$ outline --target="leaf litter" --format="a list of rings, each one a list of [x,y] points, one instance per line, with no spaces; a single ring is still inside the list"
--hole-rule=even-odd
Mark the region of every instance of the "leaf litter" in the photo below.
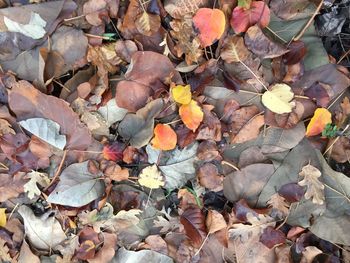
[[[0,262],[145,262],[314,262],[326,255],[335,262],[346,261],[350,240],[345,230],[350,229],[350,169],[346,167],[350,157],[349,120],[349,72],[345,66],[350,52],[343,49],[338,57],[327,53],[321,38],[326,31],[341,35],[345,17],[343,12],[336,30],[321,24],[327,15],[336,17],[340,1],[294,1],[261,1],[257,0],[219,1],[113,1],[107,0],[67,1],[4,1],[0,3],[0,18],[5,22],[0,25],[0,203]]]

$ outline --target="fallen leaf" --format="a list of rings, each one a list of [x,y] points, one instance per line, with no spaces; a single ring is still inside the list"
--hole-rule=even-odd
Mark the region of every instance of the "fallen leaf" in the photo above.
[[[223,179],[220,175],[218,169],[214,164],[210,163],[206,163],[200,167],[197,172],[197,175],[200,185],[210,190],[215,192],[220,191],[223,189]]]
[[[103,244],[102,248],[98,251],[93,259],[88,259],[87,261],[90,263],[110,262],[116,253],[115,248],[117,241],[117,235],[113,233],[111,233],[103,232]]]
[[[12,88],[9,94],[9,104],[10,108],[16,115],[18,120],[22,120],[32,118],[43,118],[51,120],[59,124],[60,128],[62,134],[66,135],[67,139],[67,149],[84,150],[91,144],[91,135],[88,129],[80,122],[79,117],[69,106],[66,102],[61,99],[41,93],[40,91],[34,88],[31,84],[26,81],[18,81]]]
[[[201,108],[196,101],[192,100],[191,101],[190,103],[185,105],[181,105],[179,109],[179,114],[182,120],[186,126],[188,128],[194,132],[196,131],[202,121],[204,116],[203,112]]]
[[[7,222],[6,213],[6,208],[0,208],[0,227],[5,227]]]
[[[178,103],[183,104],[188,104],[190,103],[192,98],[191,89],[190,85],[182,86],[184,85],[177,85],[171,89],[171,93],[174,100],[175,101]]]
[[[247,48],[256,55],[263,59],[270,58],[274,58],[279,57],[288,52],[288,50],[281,45],[277,43],[274,42],[268,38],[258,26],[253,26],[249,28],[244,37],[244,40]]]
[[[24,192],[24,186],[26,182],[26,180],[24,180],[24,174],[20,172],[19,172],[14,175],[13,176],[9,174],[0,174],[0,202],[4,202],[9,199],[19,196],[20,194]]]
[[[282,197],[286,199],[286,201],[287,201],[291,203],[300,201],[303,196],[304,196],[305,192],[303,188],[299,185],[296,183],[290,183],[282,185],[278,191],[278,194]]]
[[[47,201],[51,203],[69,206],[74,207],[79,207],[83,206],[100,197],[104,194],[104,183],[100,179],[103,173],[99,172],[96,175],[91,173],[88,168],[89,161],[84,161],[86,162],[72,164],[62,171],[60,175],[60,180],[56,187],[47,198]]]
[[[151,142],[153,148],[165,151],[171,150],[175,148],[176,147],[177,139],[177,135],[173,129],[169,125],[165,124],[157,124],[155,128],[154,129],[154,137]]]
[[[66,144],[66,136],[64,135],[60,135],[59,133],[60,129],[60,125],[53,121],[47,119],[39,118],[31,118],[19,122],[19,123],[23,128],[44,141],[57,148],[61,150],[63,150]]]
[[[319,179],[320,175],[321,177],[321,172],[315,167],[309,164],[302,168],[302,170],[299,174],[299,175],[304,177],[304,179],[298,183],[301,186],[306,186],[307,189],[304,195],[307,200],[311,198],[313,203],[321,205],[323,204],[325,200],[324,191],[325,186],[324,185]]]
[[[165,187],[168,189],[172,189],[179,188],[186,184],[187,181],[195,177],[195,172],[194,163],[198,146],[198,143],[194,143],[182,149],[177,148],[171,151],[162,152],[162,151],[155,149],[149,145],[145,148],[148,155],[148,162],[152,164],[157,164],[159,169],[163,174],[165,178]]]
[[[48,211],[40,217],[36,217],[33,212],[29,207],[23,205],[18,208],[19,213],[22,217],[24,222],[25,232],[31,244],[38,249],[47,250],[54,248],[61,242],[67,238],[61,226],[58,221],[54,216],[50,216],[53,211]]]
[[[241,6],[236,6],[233,10],[231,18],[230,23],[236,34],[237,33],[246,32],[248,28],[256,24],[263,28],[269,24],[270,18],[270,11],[268,7],[264,1],[252,1],[248,9]]]
[[[127,262],[140,263],[144,262],[144,259],[147,258],[149,263],[172,263],[174,262],[172,258],[168,256],[154,251],[148,250],[133,251],[125,249],[126,248],[121,248],[116,251],[116,255],[115,256],[112,260],[111,262]]]
[[[289,205],[286,201],[284,197],[283,197],[277,193],[273,194],[270,199],[267,203],[269,206],[275,209],[276,209],[281,212],[283,216],[286,216],[288,214],[289,210]]]
[[[19,251],[18,263],[24,263],[27,261],[29,261],[33,263],[39,263],[41,262],[38,256],[35,255],[31,250],[26,240],[23,240],[23,241],[20,252]]]
[[[181,224],[184,226],[187,237],[192,241],[194,247],[199,248],[201,245],[203,240],[206,235],[206,231],[205,218],[200,208],[194,206],[190,206],[192,207],[189,207],[181,214],[180,219]]]
[[[327,124],[332,123],[332,118],[331,120],[332,114],[325,108],[317,108],[314,113],[314,115],[311,119],[307,127],[305,135],[308,137],[310,136],[314,136],[320,134],[324,129]]]
[[[117,164],[113,164],[104,169],[104,174],[110,178],[112,180],[119,182],[124,180],[128,180],[129,174],[129,170],[126,168],[122,168],[118,165]]]
[[[83,4],[83,8],[82,10],[86,20],[88,21],[88,23],[94,26],[98,26],[102,25],[104,21],[102,20],[107,20],[108,16],[107,12],[106,14],[107,9],[106,11],[107,4],[105,0],[89,0]]]
[[[0,119],[0,136],[7,134],[15,134],[15,131],[11,128],[11,124],[6,120],[4,119]]]
[[[50,184],[50,180],[47,175],[47,174],[34,171],[31,172],[26,174],[26,178],[27,178],[31,179],[24,185],[24,192],[26,192],[28,196],[28,198],[32,199],[36,196],[38,196],[42,193],[41,192],[37,185],[38,184],[42,187],[46,187]]]
[[[303,252],[302,253],[302,258],[300,262],[301,263],[311,263],[313,262],[315,257],[320,254],[323,253],[320,249],[314,246],[307,246]]]
[[[197,10],[197,11],[193,18],[193,22],[195,27],[199,30],[199,36],[201,43],[202,47],[206,47],[212,45],[214,41],[220,39],[225,29],[225,14],[219,9],[201,8]]]
[[[278,246],[285,243],[286,242],[286,238],[283,232],[279,230],[273,229],[275,228],[271,226],[267,226],[263,231],[263,232],[260,237],[260,242],[261,242],[266,246],[271,249],[276,246]]]
[[[164,101],[161,99],[157,99],[147,104],[144,108],[139,109],[136,114],[128,113],[125,117],[120,123],[118,127],[118,131],[121,136],[126,140],[130,140],[130,145],[135,147],[140,148],[144,146],[149,142],[153,135],[154,122],[154,118],[161,112],[164,106]]]
[[[282,2],[278,0],[272,0],[270,3],[270,7],[277,16],[285,20],[295,20],[309,17],[314,13],[315,7],[314,3],[311,2],[306,0],[287,0]]]
[[[237,134],[232,134],[231,138],[231,142],[232,144],[237,143],[241,143],[257,138],[260,132],[260,128],[265,124],[264,116],[262,115],[257,115],[259,116],[255,116],[244,124],[244,126],[239,130]]]
[[[229,36],[225,38],[223,46],[221,50],[220,56],[225,62],[230,63],[244,61],[251,55],[251,53],[247,48],[244,42],[244,38],[236,35],[232,36]]]
[[[9,253],[9,249],[7,245],[6,246],[6,241],[2,239],[0,239],[0,259],[4,261],[5,262],[11,262],[12,259]]]
[[[108,126],[110,126],[114,123],[118,121],[120,121],[124,118],[128,111],[126,109],[118,107],[118,106],[115,99],[112,99],[108,101],[107,104],[99,108],[98,111],[106,121]]]
[[[266,107],[273,112],[280,114],[287,113],[291,112],[294,105],[294,102],[290,102],[293,98],[294,97],[294,93],[292,92],[290,87],[286,84],[275,84],[267,91],[263,94],[262,98],[262,102],[264,105]]]
[[[142,170],[140,176],[139,174],[138,183],[141,185],[147,187],[151,189],[156,189],[161,187],[165,185],[164,184],[163,178],[156,165],[152,165],[147,167]]]
[[[227,226],[227,224],[222,214],[218,212],[215,210],[209,210],[208,213],[206,220],[206,226],[208,230],[208,233],[212,234],[216,232],[226,228]]]
[[[123,156],[123,152],[125,148],[125,144],[117,141],[111,144],[107,145],[106,144],[103,148],[102,154],[104,159],[114,161],[118,161],[122,160]]]
[[[135,25],[138,31],[142,34],[148,36],[150,36],[156,33],[159,29],[161,25],[161,20],[159,15],[153,14],[148,13],[144,11],[139,15],[137,17],[135,21]]]

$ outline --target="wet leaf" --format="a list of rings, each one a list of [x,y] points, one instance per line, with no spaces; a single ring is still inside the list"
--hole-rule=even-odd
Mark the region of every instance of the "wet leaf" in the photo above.
[[[156,189],[165,185],[164,184],[163,178],[156,165],[152,165],[145,168],[144,168],[139,176],[138,183],[143,186],[147,187],[151,189]]]
[[[267,108],[276,113],[280,114],[287,113],[291,112],[294,105],[294,103],[289,101],[293,100],[294,94],[293,92],[292,92],[290,87],[286,84],[276,84],[272,86],[270,90],[265,92],[262,97],[262,102]]]
[[[232,16],[230,22],[231,26],[236,33],[246,32],[248,28],[256,24],[263,28],[269,24],[270,18],[270,11],[268,7],[264,1],[252,1],[250,7],[247,9],[241,6],[238,6],[233,9]]]
[[[51,203],[69,206],[74,207],[79,207],[83,206],[100,197],[104,194],[104,183],[100,179],[102,173],[98,171],[97,175],[91,173],[88,168],[89,161],[81,163],[75,163],[69,166],[63,170],[60,176],[60,181],[55,188],[52,193],[48,196],[47,201]]]
[[[308,199],[312,198],[312,202],[316,204],[322,205],[323,204],[325,200],[324,191],[325,186],[324,185],[319,179],[320,175],[321,177],[321,172],[315,167],[309,164],[309,165],[304,166],[299,174],[299,175],[303,177],[303,180],[298,183],[301,186],[306,186],[306,191],[304,195],[306,199]]]
[[[225,29],[225,16],[223,12],[219,9],[199,8],[193,18],[194,25],[199,31],[199,36],[201,43],[202,47],[206,47],[212,45],[214,41],[220,39]]]
[[[177,136],[174,130],[169,125],[165,124],[157,124],[155,128],[154,129],[154,135],[155,135],[151,142],[153,148],[165,151],[174,149],[176,146],[177,140]]]
[[[186,126],[188,128],[194,132],[196,131],[202,121],[204,116],[203,112],[201,108],[195,100],[191,100],[191,102],[190,103],[185,105],[181,105],[179,109],[179,114],[182,120]]]
[[[307,127],[305,135],[309,137],[310,136],[314,136],[320,134],[324,129],[326,125],[332,122],[331,117],[331,113],[325,108],[317,108],[315,112],[313,117],[311,118],[310,122]]]

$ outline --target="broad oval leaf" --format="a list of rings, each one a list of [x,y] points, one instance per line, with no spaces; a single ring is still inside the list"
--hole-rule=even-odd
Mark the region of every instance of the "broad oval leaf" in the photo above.
[[[153,147],[157,149],[165,151],[174,149],[176,147],[177,139],[177,135],[175,132],[169,125],[165,124],[157,124],[154,130],[154,134],[155,136],[152,140],[151,142]]]
[[[262,97],[262,102],[267,108],[273,112],[280,114],[287,113],[291,112],[294,105],[294,103],[290,102],[293,98],[294,94],[291,90],[291,88],[286,84],[274,84],[276,85],[272,86],[271,90],[265,92]]]
[[[196,13],[193,19],[194,26],[199,30],[199,38],[203,47],[206,47],[212,45],[214,41],[220,39],[220,38],[224,32],[225,28],[225,15],[220,9],[200,8]]]
[[[184,85],[177,85],[171,89],[171,93],[173,98],[177,103],[184,104],[189,104],[191,101],[192,96],[191,92],[191,88],[190,85],[182,86]]]
[[[105,187],[103,182],[99,177],[103,175],[100,171],[97,175],[91,173],[88,169],[88,165],[89,161],[86,161],[82,163],[75,163],[69,166],[61,173],[60,177],[60,181],[52,193],[48,196],[47,201],[51,203],[74,207],[79,207],[83,206],[100,197],[103,196]]]
[[[186,127],[190,129],[194,132],[196,131],[203,119],[204,115],[204,114],[201,108],[196,101],[192,100],[189,104],[183,105],[179,108],[179,114]]]
[[[314,115],[311,119],[307,127],[305,136],[306,135],[307,137],[312,136],[314,136],[320,134],[324,129],[326,125],[332,122],[331,115],[331,113],[325,108],[317,108],[315,111]]]
[[[23,128],[39,138],[44,141],[57,148],[61,150],[63,150],[66,144],[66,136],[64,135],[60,135],[59,133],[60,129],[60,125],[53,121],[48,119],[40,118],[33,118],[25,120],[19,122],[19,123]]]

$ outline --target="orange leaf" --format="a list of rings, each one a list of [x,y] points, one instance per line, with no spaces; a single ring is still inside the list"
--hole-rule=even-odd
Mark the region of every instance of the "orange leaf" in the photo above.
[[[249,27],[257,24],[262,28],[266,27],[269,23],[270,19],[270,11],[267,5],[262,1],[255,1],[251,3],[249,10],[244,7],[238,6],[233,9],[232,15],[230,23],[236,34],[237,33],[246,32]]]
[[[194,133],[202,121],[204,115],[202,109],[198,105],[196,101],[192,100],[189,104],[183,105],[179,108],[179,114],[186,127],[190,129],[191,129]]]
[[[177,135],[174,131],[169,125],[165,124],[157,124],[154,130],[154,135],[155,135],[151,142],[154,148],[166,151],[167,150],[171,150],[175,148],[176,147],[177,139]]]
[[[196,13],[193,19],[194,26],[199,30],[199,38],[203,47],[210,46],[216,40],[220,39],[220,38],[224,32],[225,28],[225,15],[221,10],[217,9],[204,8],[200,8]]]
[[[125,145],[123,143],[117,142],[115,142],[109,145],[105,145],[102,152],[103,158],[107,160],[118,161],[122,160],[123,156],[123,150],[125,149]]]
[[[331,118],[331,114],[327,109],[323,108],[317,108],[314,113],[314,115],[309,123],[307,127],[306,134],[307,137],[312,136],[314,136],[320,134],[324,129],[327,124],[332,122]]]

